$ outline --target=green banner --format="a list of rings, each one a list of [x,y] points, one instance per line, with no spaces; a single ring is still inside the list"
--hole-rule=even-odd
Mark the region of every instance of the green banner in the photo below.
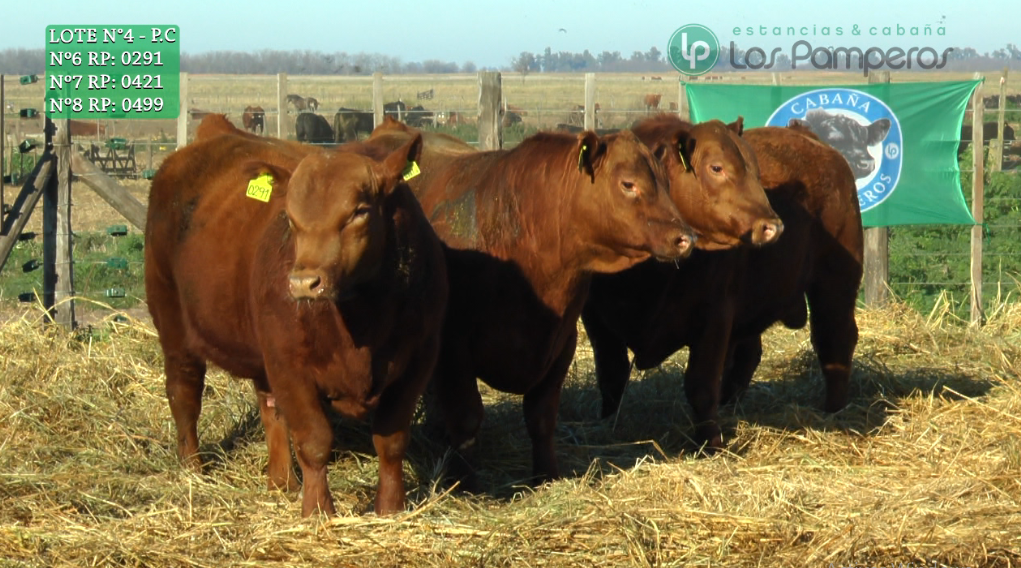
[[[799,121],[844,155],[855,175],[864,226],[872,227],[917,224],[975,224],[974,220],[966,205],[962,191],[957,153],[965,109],[978,80],[958,82],[903,83],[882,83],[842,86],[764,86],[687,84],[686,89],[692,122],[700,122],[716,118],[729,122],[743,115],[745,127],[772,126],[786,127],[793,121]]]

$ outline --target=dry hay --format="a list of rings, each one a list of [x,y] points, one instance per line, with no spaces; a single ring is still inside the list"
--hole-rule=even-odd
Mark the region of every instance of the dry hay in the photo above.
[[[694,457],[687,436],[692,430],[679,378],[683,354],[631,383],[618,420],[596,421],[598,399],[591,374],[591,352],[583,342],[563,396],[558,446],[566,478],[533,491],[519,482],[528,474],[528,443],[517,399],[486,391],[487,417],[481,436],[484,495],[469,496],[447,491],[438,481],[443,452],[417,428],[406,468],[411,510],[390,519],[368,515],[376,481],[376,464],[365,425],[338,422],[337,459],[330,467],[330,482],[342,517],[301,519],[297,497],[265,490],[265,449],[250,387],[215,372],[209,377],[199,434],[212,465],[201,475],[182,470],[173,454],[174,433],[163,391],[161,357],[151,324],[107,324],[102,338],[42,328],[35,313],[7,322],[0,334],[0,566],[576,566],[816,566],[881,565],[1014,566],[1021,562],[1021,387],[1021,304],[1003,303],[983,330],[972,329],[938,309],[927,318],[898,304],[881,311],[859,311],[861,334],[849,408],[831,417],[817,410],[823,387],[806,332],[774,329],[767,334],[764,360],[753,386],[739,404],[722,410],[730,452],[707,459]]]

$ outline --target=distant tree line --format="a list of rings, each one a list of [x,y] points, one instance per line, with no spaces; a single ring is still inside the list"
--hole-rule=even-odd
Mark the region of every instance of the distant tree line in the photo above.
[[[191,73],[256,74],[273,74],[282,72],[295,75],[370,75],[375,72],[390,74],[432,74],[473,73],[481,69],[470,60],[460,64],[432,59],[419,62],[403,62],[400,58],[377,53],[328,53],[306,50],[262,50],[257,52],[217,51],[181,55],[182,70]],[[580,53],[565,51],[554,52],[548,47],[540,53],[522,52],[499,70],[524,73],[613,72],[670,72],[672,68],[664,53],[654,46],[647,51],[634,51],[628,58],[618,51],[605,51],[595,54],[587,50]],[[1021,48],[1012,43],[1001,49],[981,54],[971,47],[955,48],[948,56],[946,70],[982,71],[1021,66]],[[44,49],[13,48],[0,51],[0,73],[15,75],[41,72],[46,66]],[[716,69],[723,71],[734,70],[731,59],[740,63],[748,62],[747,51],[737,48],[732,59],[728,45],[722,48]],[[773,67],[777,70],[791,69],[787,53],[779,53]],[[758,63],[757,55],[753,55],[752,62]],[[852,66],[858,61],[852,58]]]

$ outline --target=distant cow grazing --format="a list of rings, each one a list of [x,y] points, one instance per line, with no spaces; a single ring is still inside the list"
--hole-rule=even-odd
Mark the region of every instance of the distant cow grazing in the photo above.
[[[800,123],[814,132],[822,142],[829,144],[843,155],[851,167],[856,179],[866,177],[873,172],[876,166],[875,160],[868,151],[868,147],[882,142],[890,131],[891,123],[889,119],[883,118],[866,125],[861,124],[854,119],[844,115],[832,114],[820,109],[814,109],[807,112],[804,119],[791,119],[790,123]]]
[[[391,116],[399,120],[404,120],[407,114],[407,106],[402,100],[392,102],[384,103],[383,108],[384,116]]]
[[[324,144],[333,143],[335,139],[335,133],[324,117],[310,112],[303,112],[298,115],[296,119],[296,139],[300,142],[316,144]]]
[[[568,124],[579,126],[584,126],[585,105],[574,105],[571,110],[568,116]],[[601,107],[598,102],[594,106],[594,112],[596,115],[596,125],[597,127],[599,122],[598,113]]]
[[[177,432],[177,451],[183,462],[199,467],[197,428],[207,361],[254,383],[269,451],[269,487],[296,490],[288,434],[302,471],[302,515],[336,514],[326,475],[334,438],[326,408],[360,419],[370,414],[373,443],[379,459],[379,481],[374,511],[381,515],[405,510],[402,463],[417,402],[434,367],[447,295],[446,271],[441,245],[402,176],[408,161],[420,158],[421,140],[418,136],[388,155],[360,145],[363,153],[329,151],[242,133],[215,135],[227,129],[223,124],[204,130],[210,134],[168,157],[152,182],[145,235],[145,283],[149,307],[164,355],[166,391]]]
[[[294,107],[296,111],[301,112],[307,110],[308,106],[305,98],[299,95],[295,94],[287,94],[285,100],[286,102]]]
[[[357,141],[359,134],[363,133],[367,135],[372,132],[374,125],[374,117],[372,112],[360,111],[341,107],[334,117],[334,126],[335,142],[340,143]]]
[[[482,421],[483,407],[476,378],[501,391],[524,395],[523,410],[532,448],[533,480],[540,482],[559,476],[554,440],[560,393],[575,351],[578,318],[593,273],[620,271],[649,258],[675,259],[688,255],[694,238],[667,195],[664,170],[649,150],[630,131],[600,138],[590,131],[577,135],[544,132],[528,137],[513,149],[470,153],[448,158],[442,167],[423,167],[417,194],[435,229],[446,244],[451,299],[446,318],[440,358],[432,385],[453,448],[465,461],[451,464],[467,486],[473,485],[470,450]]]
[[[662,95],[660,94],[645,94],[643,101],[647,111],[654,111],[658,110]]]
[[[973,138],[973,124],[962,124],[961,140],[958,149],[958,154],[960,154],[971,145]],[[983,141],[996,140],[999,135],[999,127],[997,122],[983,122]],[[1005,154],[1010,153],[1006,148],[1012,146],[1017,137],[1015,131],[1011,125],[1005,122],[1004,127],[1004,138]]]
[[[265,110],[260,106],[246,106],[242,115],[242,122],[244,129],[253,133],[263,134],[265,127]]]
[[[862,275],[863,233],[853,173],[838,151],[800,132],[785,128],[759,128],[745,131],[742,136],[756,156],[760,178],[770,204],[782,220],[784,229],[776,242],[756,248],[740,246],[727,250],[697,250],[677,269],[663,270],[649,263],[624,272],[595,279],[582,317],[594,351],[597,379],[603,399],[602,414],[607,417],[618,410],[632,366],[639,369],[654,368],[685,345],[690,349],[684,377],[685,389],[697,425],[696,442],[714,451],[723,445],[717,414],[719,405],[731,400],[748,386],[762,355],[761,334],[777,321],[791,328],[801,328],[811,317],[811,339],[826,379],[825,411],[837,411],[847,403],[852,358],[858,337],[854,311]],[[649,122],[683,124],[675,115],[660,115]],[[629,364],[628,349],[635,355]]]
[[[418,128],[425,126],[432,126],[435,119],[435,114],[431,111],[426,110],[422,105],[418,105],[407,110],[407,113],[404,121],[410,126]]]
[[[106,126],[96,121],[89,121],[70,119],[70,136],[75,137],[79,136],[86,137],[105,137],[106,133]]]

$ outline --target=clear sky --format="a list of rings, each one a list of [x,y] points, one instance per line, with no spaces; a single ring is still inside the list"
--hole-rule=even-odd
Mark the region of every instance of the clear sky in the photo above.
[[[521,51],[541,52],[548,46],[555,51],[619,51],[626,57],[654,46],[664,53],[672,31],[687,23],[700,23],[712,29],[725,46],[734,39],[740,48],[780,46],[787,52],[795,39],[805,39],[815,46],[877,47],[928,45],[933,47],[970,46],[984,54],[1010,43],[1021,44],[1021,1],[1017,0],[781,0],[777,2],[725,0],[613,0],[521,0],[513,3],[455,0],[428,3],[424,0],[294,1],[247,0],[243,2],[177,0],[116,2],[99,0],[21,1],[5,10],[0,26],[0,48],[43,48],[46,25],[179,25],[184,54],[216,50],[257,51],[267,49],[357,53],[361,51],[399,57],[403,62],[433,59],[497,67],[506,66]],[[847,30],[842,38],[807,37],[791,39],[734,37],[733,27],[842,26]],[[847,35],[855,23],[864,31],[873,26],[902,26],[905,30],[930,24],[934,29],[942,20],[947,35],[923,40]]]

